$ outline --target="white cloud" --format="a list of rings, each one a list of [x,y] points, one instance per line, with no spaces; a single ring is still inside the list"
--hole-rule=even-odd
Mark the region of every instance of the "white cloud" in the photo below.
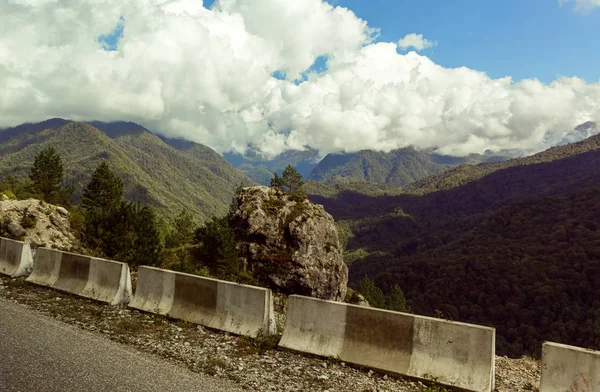
[[[600,84],[588,84],[578,78],[563,78],[547,85],[531,79],[515,83],[509,78],[493,79],[469,68],[447,69],[416,53],[398,54],[396,43],[370,43],[374,30],[350,11],[319,0],[260,0],[221,0],[210,11],[194,0],[26,0],[0,2],[0,120],[0,127],[57,117],[85,120],[131,120],[171,136],[180,136],[209,145],[221,152],[233,149],[241,151],[251,142],[269,155],[309,145],[325,153],[369,148],[387,150],[412,145],[425,148],[436,147],[445,153],[458,154],[505,149],[538,150],[557,142],[576,125],[588,120],[600,121]],[[112,31],[123,17],[124,32],[116,51],[104,51],[97,37]],[[328,57],[327,71],[308,74],[308,80],[298,85],[292,81],[320,56]],[[278,70],[286,70],[289,80],[278,80],[271,75]]]
[[[430,48],[437,45],[437,42],[433,42],[423,38],[425,37],[421,34],[410,33],[412,34],[408,34],[398,42],[398,45],[402,50],[406,50],[410,48],[413,48],[418,51],[421,51],[425,49]]]
[[[600,0],[559,0],[559,3],[561,6],[567,3],[573,2],[576,10],[580,12],[587,13],[598,7],[600,7]]]

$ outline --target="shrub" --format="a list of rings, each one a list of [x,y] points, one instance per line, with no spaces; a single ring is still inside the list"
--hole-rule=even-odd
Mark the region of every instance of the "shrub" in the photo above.
[[[26,229],[30,229],[35,227],[37,222],[37,219],[35,215],[29,214],[27,210],[24,210],[22,214],[21,222],[20,223],[22,227]]]

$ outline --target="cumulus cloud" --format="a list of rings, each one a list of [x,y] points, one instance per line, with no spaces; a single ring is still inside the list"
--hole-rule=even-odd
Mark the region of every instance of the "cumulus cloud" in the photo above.
[[[569,3],[573,2],[576,10],[580,12],[587,13],[598,7],[600,7],[600,0],[559,0],[559,4],[563,5]]]
[[[6,0],[0,3],[0,111],[0,127],[57,117],[85,120],[131,120],[169,136],[182,137],[208,145],[221,152],[232,150],[243,152],[249,144],[257,146],[268,156],[310,145],[323,153],[369,149],[389,150],[410,145],[458,155],[500,149],[540,150],[556,142],[577,125],[588,120],[600,121],[600,84],[588,84],[579,78],[563,78],[546,85],[536,80],[490,79],[486,74],[466,68],[447,69],[416,53],[398,54],[396,43],[372,42],[377,31],[347,9],[318,0],[220,0],[209,10],[198,0]],[[111,33],[120,22],[124,28],[115,51],[108,51],[98,37]],[[328,58],[325,72],[309,71],[316,58]],[[275,72],[285,73],[287,80],[273,77]],[[305,81],[296,81],[304,73]]]
[[[411,33],[402,38],[398,43],[398,45],[402,50],[406,50],[410,48],[413,48],[418,51],[421,51],[425,49],[430,48],[437,45],[437,43],[428,40],[424,38],[423,34]]]

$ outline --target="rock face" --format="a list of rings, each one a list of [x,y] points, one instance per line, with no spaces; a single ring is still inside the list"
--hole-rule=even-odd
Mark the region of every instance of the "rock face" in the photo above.
[[[323,206],[314,204],[307,200],[296,201],[279,190],[266,187],[243,188],[237,199],[238,206],[233,219],[233,228],[247,267],[253,274],[276,290],[289,294],[297,294],[330,300],[343,300],[346,294],[348,278],[348,269],[343,260],[343,252],[339,242],[338,233],[331,215],[324,210]]]
[[[15,238],[19,238],[35,247],[40,246],[65,250],[70,250],[77,249],[79,245],[71,229],[67,210],[35,199],[21,200],[4,199],[0,201],[0,220],[5,229]]]

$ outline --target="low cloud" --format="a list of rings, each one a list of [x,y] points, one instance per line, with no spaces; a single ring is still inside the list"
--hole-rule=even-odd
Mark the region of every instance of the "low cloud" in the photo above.
[[[405,50],[413,48],[417,51],[421,51],[425,49],[433,47],[437,45],[437,43],[428,40],[424,38],[422,34],[410,33],[412,34],[408,34],[398,42],[399,49]]]
[[[396,43],[372,42],[377,32],[348,9],[333,6],[321,0],[220,0],[209,10],[196,0],[118,0],[38,1],[9,0],[0,3],[0,111],[0,127],[57,117],[81,120],[131,120],[169,136],[182,137],[211,146],[218,151],[244,151],[248,144],[259,146],[266,155],[274,155],[289,149],[316,148],[322,154],[368,148],[386,150],[412,145],[457,155],[500,149],[539,150],[558,142],[575,126],[589,120],[600,121],[600,84],[589,84],[578,78],[561,78],[547,85],[536,80],[492,79],[485,74],[468,68],[447,69],[414,52],[400,54]],[[120,22],[124,28],[115,49],[107,52],[98,38],[112,33]],[[324,72],[310,72],[311,66],[318,58],[328,58]],[[274,73],[285,74],[287,79],[273,78]],[[306,80],[296,81],[302,73]]]

